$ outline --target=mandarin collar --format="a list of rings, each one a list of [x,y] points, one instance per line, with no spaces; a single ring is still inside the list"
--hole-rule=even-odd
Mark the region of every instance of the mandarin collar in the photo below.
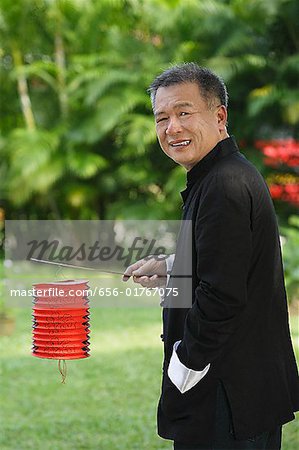
[[[233,135],[223,140],[219,141],[213,149],[202,159],[189,171],[187,173],[187,180],[186,189],[181,192],[184,202],[193,185],[202,178],[202,177],[209,169],[213,163],[217,160],[235,152],[239,151],[237,144]]]

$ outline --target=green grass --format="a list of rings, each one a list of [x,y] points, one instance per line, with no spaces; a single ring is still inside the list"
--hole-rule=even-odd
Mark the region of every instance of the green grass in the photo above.
[[[66,385],[61,384],[61,378],[57,368],[57,361],[35,358],[30,354],[31,340],[31,310],[23,308],[14,310],[17,320],[15,333],[10,337],[0,337],[2,359],[1,371],[2,381],[1,395],[2,425],[3,430],[0,439],[1,450],[51,450],[70,450],[79,449],[102,450],[139,450],[172,449],[171,442],[160,439],[156,433],[156,407],[160,389],[162,347],[160,339],[161,328],[160,317],[162,311],[158,308],[96,308],[92,309],[91,357],[87,359],[67,362],[68,370]],[[297,450],[296,431],[298,427],[298,419],[284,427],[283,450]],[[293,323],[295,341],[298,342],[298,329],[294,318]]]

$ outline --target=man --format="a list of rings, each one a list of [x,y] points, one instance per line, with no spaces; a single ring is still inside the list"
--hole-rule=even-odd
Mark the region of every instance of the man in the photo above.
[[[251,163],[239,152],[236,142],[227,132],[227,90],[222,80],[210,71],[193,63],[188,63],[170,68],[156,78],[150,88],[157,134],[161,148],[168,156],[187,170],[187,185],[182,195],[184,205],[183,220],[192,220],[193,245],[192,254],[192,306],[188,308],[163,307],[163,325],[164,357],[162,391],[158,409],[158,432],[161,437],[173,440],[175,449],[279,449],[281,445],[281,425],[294,419],[293,412],[299,410],[299,379],[290,337],[278,230],[275,214],[269,192],[263,179]],[[126,269],[124,280],[133,275],[135,282],[147,287],[154,287],[163,279],[157,275],[166,274],[166,262],[152,259],[139,261]],[[182,246],[175,256],[174,265],[188,257]],[[169,284],[176,282],[170,277]]]

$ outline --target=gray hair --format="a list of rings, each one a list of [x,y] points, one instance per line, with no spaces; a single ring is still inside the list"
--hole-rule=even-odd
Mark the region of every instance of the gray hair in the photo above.
[[[227,89],[222,79],[210,70],[207,68],[198,66],[195,62],[191,62],[189,63],[185,63],[173,66],[169,68],[156,77],[148,89],[150,95],[153,108],[155,105],[156,94],[159,87],[166,87],[177,84],[186,83],[196,83],[200,90],[201,95],[206,101],[208,106],[211,107],[217,98],[226,108],[228,104],[228,96]]]

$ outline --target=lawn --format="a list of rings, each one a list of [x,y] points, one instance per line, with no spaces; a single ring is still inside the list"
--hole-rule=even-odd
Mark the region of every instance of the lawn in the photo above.
[[[88,449],[93,450],[139,450],[172,449],[171,442],[160,439],[156,434],[156,408],[160,387],[162,348],[160,338],[161,328],[160,319],[161,311],[159,307],[131,308],[92,308],[91,358],[67,362],[68,370],[66,385],[61,384],[61,377],[57,368],[57,361],[39,359],[30,355],[31,339],[31,311],[27,308],[19,308],[15,310],[17,320],[15,333],[10,337],[0,337],[2,359],[1,370],[2,381],[1,392],[2,427],[3,431],[0,437],[1,450],[25,450],[29,449],[60,450]],[[283,450],[294,450],[298,448],[298,419],[284,427]],[[298,329],[295,317],[292,317],[294,340],[298,346]]]

